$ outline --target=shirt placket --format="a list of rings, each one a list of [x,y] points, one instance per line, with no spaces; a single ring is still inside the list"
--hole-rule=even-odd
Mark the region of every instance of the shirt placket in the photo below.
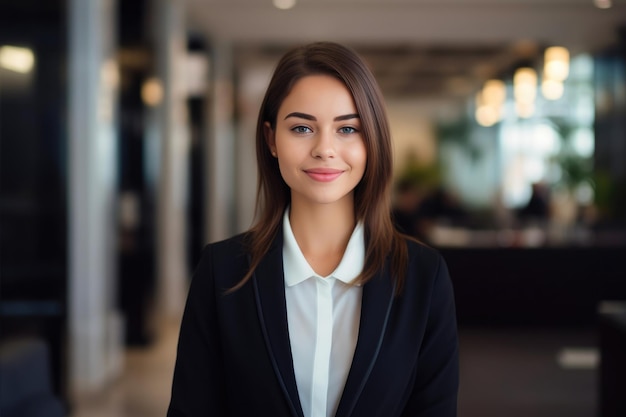
[[[330,362],[333,327],[333,314],[332,291],[334,279],[329,277],[325,279],[320,278],[316,278],[317,296],[317,318],[316,341],[313,368],[312,400],[311,417],[326,417],[327,409],[327,403]]]

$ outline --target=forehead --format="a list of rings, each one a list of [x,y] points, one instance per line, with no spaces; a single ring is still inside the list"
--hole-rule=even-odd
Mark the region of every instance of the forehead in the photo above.
[[[295,107],[299,111],[313,110],[344,111],[356,112],[356,107],[351,93],[344,83],[340,80],[329,75],[309,75],[298,80],[293,86],[281,104],[279,114],[288,110],[293,111]]]

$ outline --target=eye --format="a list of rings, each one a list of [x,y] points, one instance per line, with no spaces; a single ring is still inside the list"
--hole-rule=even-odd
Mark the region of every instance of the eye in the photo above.
[[[358,130],[355,128],[350,126],[346,126],[339,129],[339,133],[344,134],[349,134],[358,133]]]
[[[311,133],[312,131],[309,127],[305,126],[296,126],[291,129],[291,130],[296,133],[301,134]]]

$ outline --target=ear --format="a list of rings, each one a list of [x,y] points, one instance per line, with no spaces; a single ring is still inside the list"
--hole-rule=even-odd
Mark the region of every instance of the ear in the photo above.
[[[276,152],[275,137],[275,133],[271,126],[269,122],[265,121],[264,124],[263,129],[264,127],[264,133],[265,141],[270,150],[271,154],[275,157],[277,156]]]

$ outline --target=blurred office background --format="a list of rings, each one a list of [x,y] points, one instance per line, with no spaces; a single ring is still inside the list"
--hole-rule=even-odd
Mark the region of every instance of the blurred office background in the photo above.
[[[353,46],[370,64],[386,96],[396,152],[394,211],[398,226],[441,250],[447,260],[455,286],[461,347],[460,417],[561,416],[626,416],[626,264],[626,0],[283,0],[0,0],[0,412],[1,416],[142,417],[163,416],[168,402],[178,326],[190,276],[204,244],[245,230],[252,221],[255,193],[254,130],[257,110],[275,62],[290,46],[316,40],[334,40]]]

